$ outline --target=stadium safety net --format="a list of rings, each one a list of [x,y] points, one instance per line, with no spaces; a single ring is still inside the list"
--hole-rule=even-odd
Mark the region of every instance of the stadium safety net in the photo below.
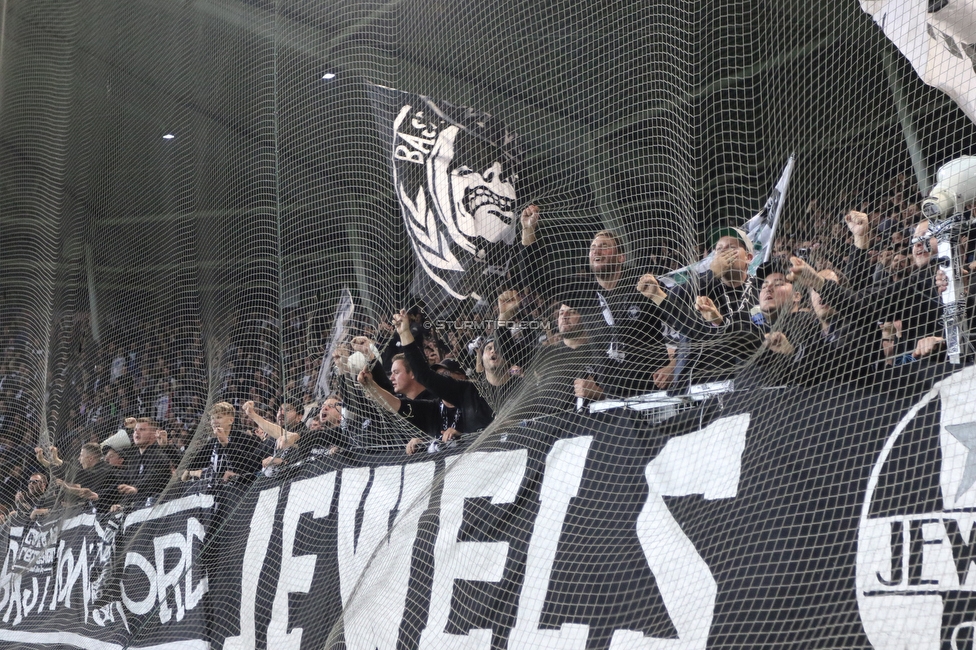
[[[682,649],[753,648],[973,649],[976,642],[976,383],[971,328],[976,319],[976,4],[971,0],[714,0],[517,1],[423,0],[0,0],[0,648]]]

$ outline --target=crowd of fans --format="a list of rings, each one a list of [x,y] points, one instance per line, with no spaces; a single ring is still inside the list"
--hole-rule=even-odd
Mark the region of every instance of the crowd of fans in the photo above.
[[[41,417],[23,399],[27,369],[22,355],[8,354],[0,365],[0,516],[37,518],[55,507],[81,504],[105,513],[150,505],[170,482],[246,483],[313,459],[371,447],[398,448],[409,454],[437,452],[479,432],[500,416],[514,421],[582,408],[594,400],[631,398],[651,394],[685,395],[693,384],[726,380],[738,389],[845,382],[871,387],[905,365],[943,358],[944,346],[941,295],[947,284],[936,262],[936,244],[919,212],[920,195],[900,176],[878,204],[854,203],[842,196],[831,209],[810,201],[802,228],[774,242],[770,260],[755,268],[756,246],[740,229],[727,228],[714,232],[701,256],[709,263],[705,273],[668,275],[663,252],[653,265],[629,264],[623,240],[607,229],[592,236],[586,269],[579,273],[547,263],[547,212],[532,204],[521,213],[519,253],[508,277],[497,288],[491,306],[449,321],[433,320],[420,307],[399,311],[387,322],[359,326],[334,352],[328,372],[329,397],[322,397],[319,355],[289,354],[283,379],[276,367],[238,350],[220,380],[222,400],[205,412],[199,389],[204,371],[199,344],[174,351],[148,333],[131,346],[101,345],[78,379],[79,407],[68,413],[60,443],[34,447],[33,438],[13,439],[7,432],[37,430]],[[281,340],[298,342],[307,330],[306,317],[289,312],[279,322],[270,316],[243,325],[258,330],[280,327],[290,333]],[[967,313],[974,315],[975,238],[961,233]],[[15,322],[1,332],[9,353],[24,342]],[[197,428],[211,432],[203,443],[190,444]]]

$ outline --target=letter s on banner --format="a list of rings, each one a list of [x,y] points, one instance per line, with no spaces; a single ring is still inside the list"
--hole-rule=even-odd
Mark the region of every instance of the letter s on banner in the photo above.
[[[686,650],[705,650],[718,588],[709,568],[671,514],[662,497],[701,494],[708,500],[736,497],[750,415],[746,413],[717,420],[704,429],[669,440],[660,454],[648,464],[644,474],[649,486],[648,498],[637,522],[637,532],[648,564],[657,582],[662,599],[678,635],[677,639],[646,638],[640,631],[616,630],[611,640],[610,650],[660,650],[667,648]]]

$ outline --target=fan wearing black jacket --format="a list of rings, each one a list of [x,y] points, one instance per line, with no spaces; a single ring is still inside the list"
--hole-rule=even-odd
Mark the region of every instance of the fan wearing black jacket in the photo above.
[[[540,345],[533,337],[523,336],[516,340],[506,325],[514,319],[520,306],[519,292],[508,290],[498,296],[498,328],[495,341],[503,356],[522,369],[527,394],[520,400],[519,409],[525,416],[531,417],[567,411],[580,407],[585,403],[585,399],[577,394],[577,387],[584,382],[580,376],[593,377],[598,385],[608,384],[598,373],[601,366],[603,349],[591,340],[578,306],[586,301],[585,294],[572,287],[558,295],[557,330],[560,340],[554,344]]]
[[[210,417],[213,436],[209,443],[202,448],[191,469],[184,470],[181,478],[185,481],[191,478],[205,478],[214,483],[221,482],[225,483],[239,476],[241,481],[249,483],[260,469],[262,461],[261,444],[256,438],[234,428],[236,409],[228,402],[219,402],[212,407]]]
[[[442,400],[414,399],[395,395],[377,384],[368,369],[362,369],[357,379],[364,390],[370,397],[388,410],[401,416],[413,425],[418,432],[423,432],[421,437],[415,435],[405,444],[406,454],[411,454],[423,443],[441,440],[448,442],[460,434],[462,413],[460,409]]]
[[[116,489],[123,498],[122,502],[113,505],[111,510],[115,511],[125,507],[145,503],[159,496],[165,488],[171,476],[169,459],[156,442],[156,424],[148,418],[138,418],[132,433],[135,449],[126,456],[121,482]]]
[[[434,366],[429,366],[423,348],[423,342],[415,340],[405,316],[405,312],[394,316],[394,324],[399,332],[403,354],[413,371],[415,379],[436,397],[461,409],[462,434],[475,432],[486,428],[494,418],[494,412],[491,406],[479,392],[476,385],[465,378],[463,371],[457,362],[443,366],[445,371],[439,372]]]
[[[79,463],[80,467],[71,477],[70,481],[57,479],[58,485],[62,487],[71,499],[82,502],[87,501],[101,513],[107,511],[117,499],[114,489],[118,482],[116,470],[103,460],[100,448],[97,443],[85,443],[79,453]]]
[[[670,365],[665,324],[637,288],[640,275],[635,269],[626,267],[627,258],[622,239],[614,231],[602,230],[594,234],[588,250],[588,270],[584,278],[568,272],[563,268],[549,263],[549,254],[536,238],[541,212],[538,206],[530,205],[523,212],[521,218],[523,246],[518,264],[522,286],[533,286],[539,293],[550,298],[568,285],[579,285],[581,300],[574,306],[581,316],[582,324],[594,346],[601,350],[600,363],[595,374],[581,373],[574,381],[576,396],[590,400],[612,397],[627,397],[651,391],[655,388],[655,374]]]

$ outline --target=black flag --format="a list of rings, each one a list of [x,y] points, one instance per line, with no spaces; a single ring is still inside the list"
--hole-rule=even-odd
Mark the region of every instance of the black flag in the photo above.
[[[418,264],[426,277],[456,299],[480,298],[491,293],[508,272],[516,239],[517,226],[516,171],[518,160],[517,137],[496,118],[485,112],[383,87],[372,86],[372,97],[383,138],[388,142],[394,188],[400,205],[406,231]]]

